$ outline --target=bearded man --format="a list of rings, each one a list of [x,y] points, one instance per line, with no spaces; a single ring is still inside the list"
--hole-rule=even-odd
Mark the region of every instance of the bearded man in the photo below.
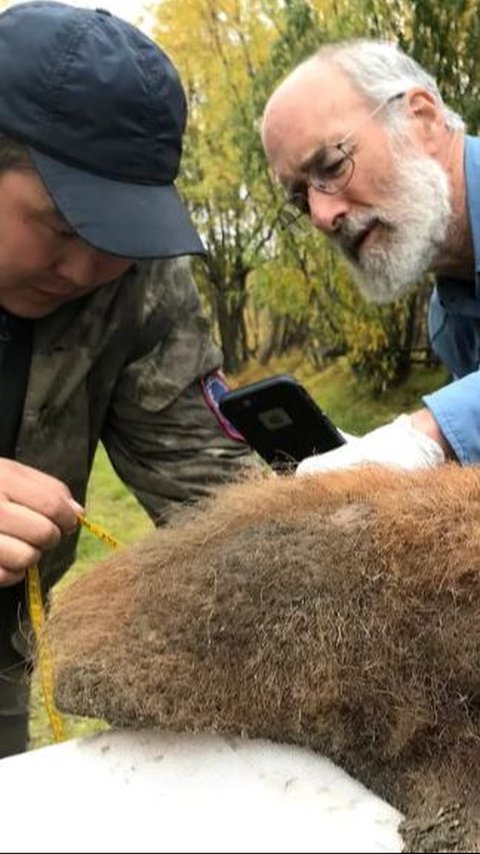
[[[262,139],[269,165],[286,192],[289,206],[332,240],[344,256],[362,293],[371,301],[381,305],[404,297],[430,271],[437,276],[429,307],[429,331],[432,347],[457,380],[423,399],[424,406],[410,415],[402,414],[393,421],[333,451],[303,460],[297,470],[300,474],[370,462],[413,468],[438,465],[452,458],[464,466],[480,462],[480,203],[477,190],[480,180],[480,140],[465,134],[463,120],[444,104],[434,77],[390,42],[362,39],[328,44],[292,71],[269,98],[262,120]]]

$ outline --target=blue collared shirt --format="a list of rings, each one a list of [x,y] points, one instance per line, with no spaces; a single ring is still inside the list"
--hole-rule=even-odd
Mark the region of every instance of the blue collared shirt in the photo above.
[[[435,392],[423,397],[423,401],[432,413],[459,460],[463,465],[480,463],[480,223],[480,138],[466,136],[464,163],[469,217],[472,232],[475,261],[475,280],[468,281],[450,278],[439,278],[431,297],[428,321],[430,338],[434,351],[451,372],[455,381]]]

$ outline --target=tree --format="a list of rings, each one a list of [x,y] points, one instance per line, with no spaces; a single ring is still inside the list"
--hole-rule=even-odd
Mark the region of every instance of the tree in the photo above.
[[[226,370],[236,371],[249,356],[245,315],[248,277],[270,236],[270,230],[263,215],[265,189],[257,184],[251,163],[256,154],[246,141],[255,135],[255,113],[246,95],[268,49],[268,43],[273,34],[271,21],[265,17],[262,0],[251,0],[247,3],[240,0],[166,0],[158,10],[156,36],[179,67],[188,93],[191,110],[181,185],[185,190],[195,220],[209,251],[204,287],[211,300],[225,357]],[[197,37],[192,43],[191,33],[196,33]]]
[[[478,64],[478,47],[480,35],[480,0],[392,0],[371,0],[367,5],[368,31],[371,35],[395,39],[404,50],[435,76],[444,100],[455,110],[462,114],[471,132],[477,132],[480,120],[480,70]]]

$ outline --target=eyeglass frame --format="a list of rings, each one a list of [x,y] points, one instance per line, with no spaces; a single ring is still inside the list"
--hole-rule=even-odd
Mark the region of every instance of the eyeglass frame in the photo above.
[[[352,154],[344,150],[343,147],[348,140],[358,132],[367,122],[373,118],[385,107],[394,101],[404,97],[406,91],[403,91],[390,96],[379,104],[351,130],[338,142],[327,144],[322,148],[326,151],[332,149],[336,149],[340,151],[343,156],[338,163],[342,163],[344,160],[350,163],[350,172],[345,182],[340,186],[333,190],[328,190],[313,178],[307,175],[305,192],[300,193],[296,193],[287,198],[280,214],[290,212],[285,210],[286,205],[296,209],[295,212],[291,211],[292,219],[288,222],[283,224],[283,227],[288,228],[302,218],[309,214],[309,205],[307,196],[308,190],[311,188],[326,195],[335,195],[345,190],[352,180],[355,169],[355,160]],[[304,200],[305,210],[295,203],[295,195]],[[318,154],[318,149],[308,160],[313,161]]]

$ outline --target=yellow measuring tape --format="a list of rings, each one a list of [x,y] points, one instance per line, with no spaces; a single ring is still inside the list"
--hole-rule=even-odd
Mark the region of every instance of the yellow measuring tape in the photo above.
[[[63,719],[56,708],[54,700],[54,682],[52,658],[47,639],[43,631],[45,619],[40,577],[38,567],[34,566],[27,572],[27,597],[30,620],[32,625],[37,651],[37,663],[41,688],[48,717],[55,743],[66,740],[67,736]],[[77,521],[100,540],[112,548],[119,548],[122,544],[98,525],[91,522],[83,516],[79,516]]]

